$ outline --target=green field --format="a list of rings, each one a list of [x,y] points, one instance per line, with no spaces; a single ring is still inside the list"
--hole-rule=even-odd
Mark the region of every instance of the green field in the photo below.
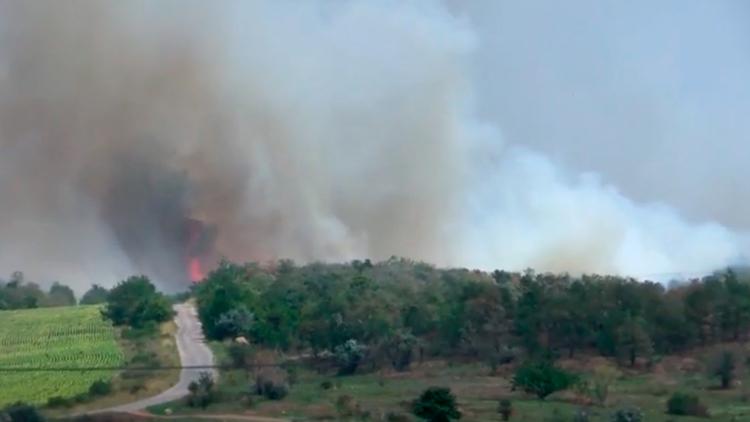
[[[119,366],[123,364],[123,355],[117,344],[114,328],[100,316],[99,306],[79,306],[77,307],[52,308],[12,311],[0,311],[0,368],[88,368]],[[37,404],[44,404],[48,398],[56,396],[68,398],[87,392],[91,384],[98,379],[109,379],[114,374],[110,371],[53,371],[0,372],[0,406],[13,402],[22,401]]]

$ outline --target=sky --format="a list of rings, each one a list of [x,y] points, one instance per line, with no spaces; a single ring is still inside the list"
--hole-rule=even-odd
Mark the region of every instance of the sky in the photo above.
[[[22,269],[32,280],[68,282],[80,292],[92,283],[107,285],[134,273],[149,275],[163,287],[181,289],[193,274],[209,271],[221,257],[242,261],[290,258],[300,262],[406,257],[444,266],[493,269],[612,273],[658,279],[700,274],[747,261],[750,250],[750,187],[744,182],[750,150],[750,91],[749,6],[742,2],[551,1],[365,0],[303,1],[108,1],[72,0],[64,3],[0,2],[0,240],[0,275]]]
[[[738,230],[750,230],[750,187],[747,168],[750,152],[750,4],[743,1],[537,1],[493,1],[447,2],[456,15],[468,20],[478,35],[477,52],[474,56],[479,114],[498,125],[506,142],[523,145],[539,151],[571,171],[596,173],[635,201],[668,203],[692,221],[714,220]]]

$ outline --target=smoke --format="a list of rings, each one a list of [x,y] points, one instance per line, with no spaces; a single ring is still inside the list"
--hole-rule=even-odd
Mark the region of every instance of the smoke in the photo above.
[[[744,239],[716,223],[690,224],[667,206],[635,204],[593,175],[573,176],[537,153],[501,141],[497,129],[477,118],[472,62],[481,41],[470,22],[435,2],[159,2],[112,3],[77,0],[63,3],[0,2],[0,271],[26,270],[31,278],[69,282],[81,290],[91,283],[109,284],[132,273],[147,273],[168,289],[184,284],[194,257],[209,267],[219,258],[263,260],[286,257],[302,261],[405,256],[446,265],[570,271],[607,271],[633,274],[710,270],[741,258]]]

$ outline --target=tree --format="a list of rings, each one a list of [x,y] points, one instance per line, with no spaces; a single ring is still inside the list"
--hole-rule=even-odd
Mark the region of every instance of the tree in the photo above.
[[[638,356],[650,356],[653,352],[653,348],[651,339],[646,329],[646,323],[644,319],[640,317],[635,317],[627,316],[625,320],[618,330],[617,335],[618,340],[617,347],[619,354],[626,357],[631,366],[635,366],[636,360]]]
[[[254,311],[254,295],[250,287],[248,270],[244,267],[227,261],[222,261],[217,268],[209,274],[204,281],[196,287],[196,296],[198,304],[198,311],[206,336],[212,339],[221,340],[230,334],[221,329],[217,329],[217,325],[222,315],[236,308],[243,306],[250,310]]]
[[[85,292],[80,301],[80,305],[92,305],[101,304],[106,302],[109,290],[95,283],[87,292]]]
[[[107,298],[106,307],[102,311],[103,316],[111,320],[114,325],[127,325],[134,328],[142,328],[151,323],[159,323],[169,320],[173,314],[169,301],[162,293],[156,291],[155,287],[146,276],[133,276],[119,283],[110,293]]]
[[[418,399],[413,404],[413,414],[420,418],[430,422],[447,422],[461,418],[461,413],[457,410],[455,397],[449,388],[435,387],[430,387],[422,393]]]
[[[730,388],[735,375],[735,361],[733,353],[730,351],[723,351],[715,360],[712,370],[712,375],[719,378],[721,382],[721,388],[726,389]]]
[[[74,306],[77,302],[73,290],[69,287],[58,282],[55,282],[51,287],[44,303],[45,306],[55,307],[60,306]]]
[[[525,392],[535,394],[540,400],[544,400],[548,396],[557,391],[565,390],[576,382],[578,377],[554,366],[551,362],[545,360],[541,361],[527,363],[521,366],[517,369],[513,378],[513,388],[521,387]]]

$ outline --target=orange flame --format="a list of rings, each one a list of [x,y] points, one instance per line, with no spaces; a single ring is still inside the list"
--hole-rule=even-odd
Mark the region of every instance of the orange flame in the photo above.
[[[205,276],[199,259],[195,257],[190,257],[188,265],[188,273],[189,277],[192,282],[198,282],[204,279]]]

